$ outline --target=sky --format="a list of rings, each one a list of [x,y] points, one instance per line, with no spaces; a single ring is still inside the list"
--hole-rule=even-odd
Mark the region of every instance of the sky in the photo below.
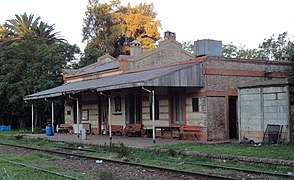
[[[141,2],[153,3],[157,14],[157,19],[161,20],[162,26],[159,30],[163,38],[163,32],[168,31],[176,32],[176,37],[179,42],[188,41],[193,41],[201,39],[210,39],[221,40],[223,44],[227,44],[231,42],[236,45],[244,45],[248,48],[257,48],[264,38],[268,38],[273,34],[277,35],[286,31],[289,33],[289,37],[293,40],[294,30],[294,16],[293,14],[294,0],[120,0],[124,6],[129,2],[133,5],[139,4]],[[55,23],[55,29],[60,32],[61,37],[67,39],[69,43],[79,45],[83,51],[86,44],[82,42],[82,34],[83,18],[85,18],[86,7],[89,0],[0,0],[0,24],[4,24],[7,19],[15,19],[15,13],[19,15],[25,13],[32,14],[36,17],[40,16],[42,21],[46,22],[51,25]],[[100,2],[110,2],[107,0],[100,0]]]

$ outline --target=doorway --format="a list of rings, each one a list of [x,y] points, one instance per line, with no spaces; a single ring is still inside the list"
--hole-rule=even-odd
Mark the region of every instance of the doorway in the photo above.
[[[237,113],[237,96],[229,96],[229,112],[228,110],[229,114],[229,138],[232,139],[238,139],[238,130]]]
[[[180,90],[176,90],[172,91],[171,103],[172,107],[172,119],[174,124],[178,124],[179,125],[184,124],[184,95],[183,90],[179,89]]]
[[[130,95],[126,96],[126,124],[137,123],[142,123],[142,104],[141,97],[142,96],[133,94],[134,95],[128,94]]]
[[[100,114],[99,120],[100,120],[99,124],[100,124],[99,134],[107,133],[106,132],[106,131],[108,124],[108,99],[105,97],[101,96],[100,99],[100,111],[99,116]]]

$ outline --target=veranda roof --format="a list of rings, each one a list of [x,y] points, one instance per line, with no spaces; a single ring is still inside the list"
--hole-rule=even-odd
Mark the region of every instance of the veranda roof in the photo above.
[[[160,68],[149,70],[134,72],[127,72],[117,75],[82,81],[69,83],[50,89],[26,96],[23,100],[30,100],[48,98],[61,96],[67,94],[75,93],[92,90],[101,92],[102,91],[135,87],[146,87],[151,86],[156,87],[160,86],[169,87],[202,87],[201,71],[201,67],[199,63],[193,64],[183,64],[179,65]]]

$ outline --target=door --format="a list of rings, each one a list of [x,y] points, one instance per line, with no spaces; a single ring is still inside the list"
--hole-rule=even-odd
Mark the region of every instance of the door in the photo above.
[[[237,113],[237,96],[229,96],[229,112],[228,110],[229,114],[229,138],[232,139],[237,139],[238,137],[238,130]]]
[[[137,123],[142,123],[142,104],[141,97],[140,95],[128,94],[130,95],[126,96],[126,124]]]
[[[183,124],[184,122],[184,98],[183,91],[181,90],[177,90],[172,92],[172,110],[173,122],[176,124]]]
[[[102,134],[106,132],[105,130],[107,129],[108,123],[108,99],[105,97],[101,97],[100,102],[100,119],[99,117],[100,123],[99,122],[100,126],[100,134]]]

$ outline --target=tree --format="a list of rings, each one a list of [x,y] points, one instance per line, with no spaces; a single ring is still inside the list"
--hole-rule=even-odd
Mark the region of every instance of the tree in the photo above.
[[[28,125],[26,120],[30,118],[30,109],[29,104],[26,104],[23,100],[24,96],[38,92],[46,89],[55,87],[63,83],[63,79],[61,75],[61,69],[66,67],[67,63],[75,59],[74,54],[79,52],[78,48],[67,43],[57,43],[49,45],[44,42],[43,38],[37,37],[26,36],[26,38],[19,40],[11,45],[0,48],[0,100],[1,104],[0,113],[0,119],[7,119],[11,121],[10,124],[16,127]],[[37,109],[44,111],[49,104],[43,103]]]
[[[193,54],[194,49],[194,45],[193,41],[184,41],[186,42],[182,42],[182,48],[186,51],[192,54]]]
[[[78,63],[77,68],[80,68],[94,63],[97,62],[98,57],[100,57],[101,56],[100,51],[98,48],[86,48],[84,51],[84,52],[81,57],[79,62]]]
[[[30,119],[30,105],[23,101],[24,96],[38,92],[46,89],[55,87],[63,83],[63,79],[61,75],[61,69],[67,67],[68,63],[76,59],[74,55],[80,53],[79,48],[75,45],[71,45],[56,36],[59,34],[54,32],[54,26],[39,21],[40,17],[34,20],[33,15],[27,16],[26,13],[20,16],[16,15],[16,19],[7,21],[2,28],[0,32],[1,37],[0,41],[1,45],[0,52],[0,118],[2,122],[8,123],[14,127],[26,127],[31,122],[26,120]],[[50,104],[47,102],[40,102],[35,103],[37,111],[42,112],[38,119],[46,120],[44,116],[46,109],[50,109]]]
[[[288,33],[286,32],[282,32],[284,33],[279,34],[277,38],[276,37],[274,34],[269,38],[267,39],[265,38],[263,42],[259,45],[260,53],[263,56],[269,57],[270,59],[281,60],[283,56],[287,55],[291,55],[290,59],[291,58],[293,61],[293,54],[292,56],[293,50],[293,44],[288,37]]]
[[[248,49],[243,45],[235,46],[231,41],[231,43],[223,45],[222,52],[223,52],[223,56],[233,58],[239,58],[250,59],[254,59],[259,58],[259,51],[256,49]]]
[[[248,49],[244,46],[243,45],[237,46],[231,43],[229,44],[223,45],[223,55],[226,57],[238,58],[251,59],[259,59],[268,58],[272,60],[280,60],[285,56],[289,57],[291,59],[289,60],[294,60],[294,43],[288,38],[288,34],[289,33],[285,32],[280,34],[276,37],[275,35],[270,36],[269,38],[265,38],[263,42],[258,45],[260,46],[256,49]]]
[[[5,28],[3,28],[0,24],[0,40],[5,37],[6,32]]]
[[[160,39],[160,35],[157,28],[161,26],[160,21],[155,19],[156,15],[153,4],[142,3],[137,6],[133,7],[129,4],[126,6],[122,6],[119,0],[113,0],[108,4],[106,3],[102,4],[95,0],[90,0],[87,9],[86,14],[86,18],[84,19],[83,34],[83,40],[88,42],[87,48],[96,48],[100,49],[100,53],[104,54],[108,53],[114,56],[118,56],[120,54],[128,54],[129,50],[128,43],[136,39],[137,40],[142,43],[143,50],[153,49],[156,41]]]
[[[54,25],[48,25],[48,24],[41,21],[39,24],[40,17],[35,18],[34,20],[34,15],[30,14],[29,16],[25,13],[22,15],[15,15],[16,19],[7,20],[7,21],[3,26],[2,30],[0,32],[0,36],[3,36],[0,40],[0,46],[6,45],[10,45],[16,41],[23,39],[27,36],[32,36],[39,37],[43,38],[46,42],[48,44],[52,44],[59,41],[63,41],[65,39],[58,38],[59,33],[58,32],[54,32]]]

